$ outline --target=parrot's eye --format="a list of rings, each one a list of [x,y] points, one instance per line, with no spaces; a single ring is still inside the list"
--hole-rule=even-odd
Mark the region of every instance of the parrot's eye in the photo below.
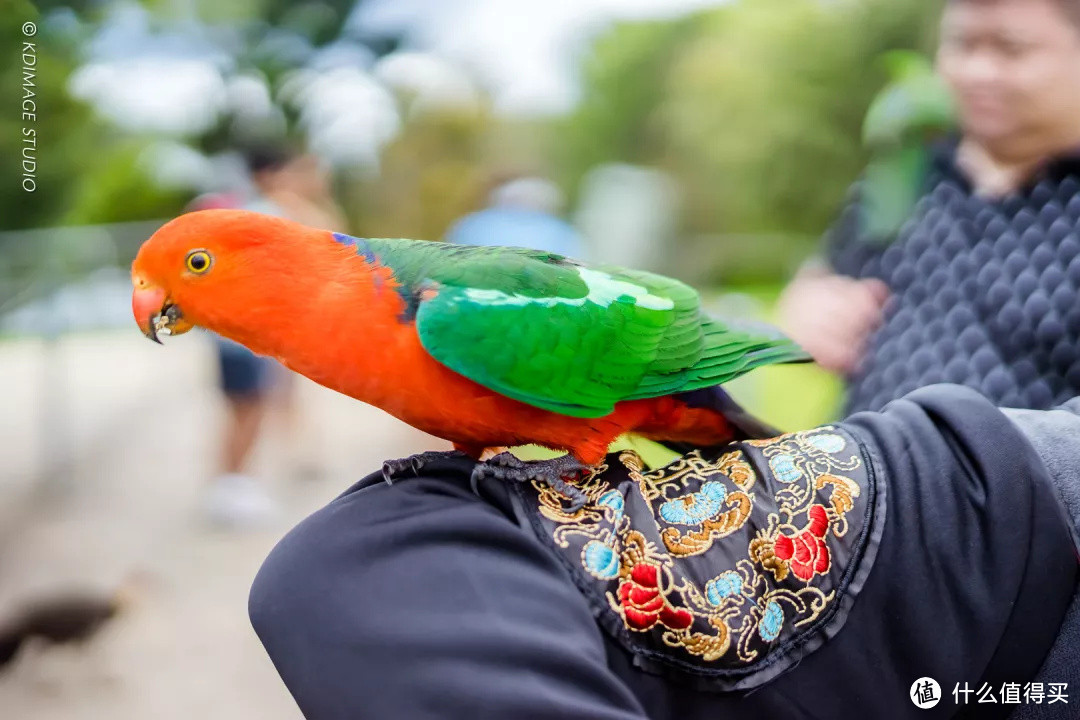
[[[201,274],[206,272],[211,267],[212,261],[211,255],[206,250],[192,250],[186,257],[185,263],[188,270],[195,274]]]

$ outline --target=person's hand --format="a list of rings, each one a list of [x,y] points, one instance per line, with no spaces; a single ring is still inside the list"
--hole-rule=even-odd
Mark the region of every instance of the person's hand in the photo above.
[[[799,272],[781,295],[778,305],[779,324],[786,334],[805,349],[819,365],[831,371],[846,375],[854,371],[863,355],[868,337],[880,325],[883,315],[883,307],[888,298],[888,287],[878,279],[857,280],[818,268],[808,268]]]

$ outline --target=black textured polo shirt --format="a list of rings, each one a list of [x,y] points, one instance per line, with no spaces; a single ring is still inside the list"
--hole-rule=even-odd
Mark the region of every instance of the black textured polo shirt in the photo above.
[[[956,165],[956,140],[937,147],[923,194],[909,218],[891,242],[876,242],[861,232],[858,188],[829,238],[828,259],[836,272],[858,278],[875,277],[885,281],[891,292],[883,323],[872,337],[860,368],[850,377],[846,412],[878,408],[918,387],[941,382],[959,383],[977,390],[1000,406],[1047,409],[1080,393],[1080,155],[1063,157],[1047,165],[1021,190],[1000,198],[979,197]]]

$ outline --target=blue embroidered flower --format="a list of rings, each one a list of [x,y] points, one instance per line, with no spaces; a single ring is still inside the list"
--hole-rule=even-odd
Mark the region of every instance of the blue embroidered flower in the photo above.
[[[780,605],[775,600],[771,600],[766,604],[762,619],[758,626],[758,631],[760,635],[765,641],[770,642],[776,639],[782,628],[784,620],[784,614]]]
[[[718,606],[722,603],[723,599],[737,595],[742,592],[743,581],[741,576],[737,571],[729,570],[712,579],[706,584],[705,591],[706,598],[711,605]]]
[[[624,499],[621,493],[615,490],[611,490],[601,495],[597,502],[601,506],[612,508],[614,511],[614,520],[617,524],[624,514]]]
[[[778,454],[769,460],[769,464],[772,471],[777,480],[784,483],[789,483],[793,482],[801,477],[804,473],[795,465],[795,458],[789,454]]]
[[[600,579],[609,580],[618,576],[619,568],[619,558],[617,553],[608,545],[599,541],[592,540],[585,545],[582,551],[582,561],[585,568],[592,574]]]
[[[723,502],[728,492],[721,482],[710,481],[702,484],[698,491],[684,496],[675,498],[662,504],[659,509],[660,516],[670,524],[698,525],[720,512]]]
[[[823,452],[830,453],[837,453],[845,447],[845,442],[843,438],[836,434],[829,433],[809,436],[806,440],[813,447]]]

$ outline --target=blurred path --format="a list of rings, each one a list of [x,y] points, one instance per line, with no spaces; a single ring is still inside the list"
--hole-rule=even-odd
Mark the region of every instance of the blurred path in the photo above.
[[[247,587],[267,552],[287,529],[387,458],[444,445],[373,409],[303,381],[298,403],[312,446],[305,455],[326,460],[319,479],[299,478],[275,426],[264,436],[255,467],[287,509],[280,525],[261,533],[229,534],[207,528],[199,513],[202,486],[215,463],[220,407],[213,385],[213,357],[207,340],[194,333],[158,348],[132,332],[65,338],[57,349],[65,403],[57,423],[67,439],[55,446],[68,451],[59,492],[36,494],[34,476],[45,466],[40,449],[45,421],[38,406],[42,390],[42,345],[31,341],[0,342],[0,369],[10,402],[0,403],[0,613],[28,594],[67,587],[110,588],[137,569],[151,578],[133,606],[82,648],[30,648],[0,679],[0,716],[22,720],[144,720],[254,718],[269,720],[299,718],[299,713],[252,632],[246,616]]]

